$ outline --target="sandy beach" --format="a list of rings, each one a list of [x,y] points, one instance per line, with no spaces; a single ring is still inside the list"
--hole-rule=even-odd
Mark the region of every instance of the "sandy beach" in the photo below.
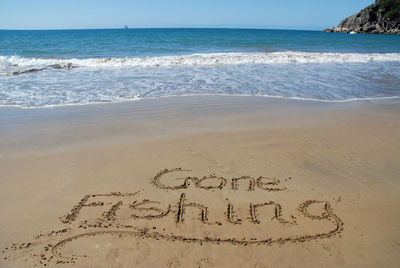
[[[258,267],[398,267],[400,263],[400,101],[396,100],[331,103],[275,99],[259,97],[194,96],[153,99],[123,103],[37,109],[0,108],[0,267]]]

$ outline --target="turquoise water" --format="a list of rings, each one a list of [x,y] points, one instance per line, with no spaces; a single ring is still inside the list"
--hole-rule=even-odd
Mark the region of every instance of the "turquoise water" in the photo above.
[[[283,51],[289,50],[315,52],[349,52],[372,53],[383,53],[400,52],[400,37],[395,35],[363,35],[331,34],[315,31],[267,30],[223,29],[115,29],[113,30],[82,30],[18,31],[0,31],[0,55],[5,56],[17,55],[23,57],[68,58],[115,57],[132,57],[177,55],[199,53],[232,52],[250,52]]]
[[[326,101],[345,101],[362,99],[389,98],[400,96],[400,35],[357,35],[303,31],[231,29],[116,29],[110,30],[5,31],[0,31],[0,106],[41,107],[126,101],[154,97],[201,94],[254,95]]]

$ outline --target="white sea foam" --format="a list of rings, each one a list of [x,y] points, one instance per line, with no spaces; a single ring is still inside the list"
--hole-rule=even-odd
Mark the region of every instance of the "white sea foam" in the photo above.
[[[197,54],[174,56],[142,57],[132,58],[99,58],[77,59],[78,58],[64,59],[27,58],[16,56],[0,56],[0,70],[2,73],[21,67],[35,67],[35,68],[56,66],[56,68],[69,68],[71,65],[77,67],[103,68],[112,67],[160,67],[187,66],[204,66],[227,65],[250,64],[279,64],[298,63],[302,64],[309,63],[356,63],[379,62],[387,62],[400,61],[400,53],[333,53],[311,52],[303,52],[287,51],[285,52],[257,53],[219,53]]]
[[[156,97],[140,98],[135,98],[123,100],[102,101],[95,101],[78,103],[58,104],[51,104],[39,106],[10,105],[1,105],[0,103],[0,108],[10,108],[33,109],[49,108],[66,107],[73,106],[96,105],[101,105],[113,103],[114,104],[127,103],[136,101],[147,100],[162,99],[184,97],[253,97],[273,99],[293,101],[324,103],[340,103],[363,102],[374,102],[383,101],[400,100],[400,96],[379,97],[354,98],[342,100],[328,100],[311,98],[291,97],[284,96],[264,95],[235,94],[186,94],[184,95],[173,95]]]
[[[96,59],[78,60],[73,64],[74,59],[29,59],[17,57],[2,57],[2,66],[14,75],[0,75],[0,106],[30,108],[65,106],[117,102],[174,96],[203,95],[266,96],[264,97],[330,102],[340,102],[399,98],[400,60],[393,61],[400,56],[396,54],[356,54],[364,57],[368,56],[369,62],[362,62],[353,54],[347,54],[347,63],[352,58],[357,58],[354,64],[264,64],[239,64],[235,57],[239,57],[241,63],[248,62],[250,56],[263,55],[267,57],[282,55],[288,57],[288,53],[260,53],[236,54],[220,54],[194,55],[175,57],[188,60],[198,57],[213,57],[226,59],[222,65],[189,64],[179,67],[168,65],[164,68],[133,68],[128,66],[144,66],[142,65],[123,65],[124,60],[130,64],[136,59]],[[328,56],[332,53],[297,53],[301,55],[307,55],[312,59],[311,55],[324,55],[332,61],[339,62],[338,57]],[[97,62],[104,61],[103,65],[79,65],[82,68],[69,68],[73,66],[90,61]],[[147,58],[147,63],[161,59],[166,64],[172,57],[161,57],[157,58]],[[227,64],[228,55],[232,56],[231,64]],[[341,55],[344,63],[344,54],[334,54]],[[117,61],[121,64],[111,65]],[[58,70],[65,67],[69,70]]]

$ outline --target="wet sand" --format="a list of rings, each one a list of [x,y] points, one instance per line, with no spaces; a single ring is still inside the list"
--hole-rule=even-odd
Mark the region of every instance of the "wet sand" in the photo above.
[[[400,156],[400,104],[399,100],[372,102],[328,103],[282,100],[257,97],[218,97],[205,96],[156,99],[125,103],[28,110],[9,108],[0,108],[0,237],[1,267],[130,267],[398,267],[400,263]]]

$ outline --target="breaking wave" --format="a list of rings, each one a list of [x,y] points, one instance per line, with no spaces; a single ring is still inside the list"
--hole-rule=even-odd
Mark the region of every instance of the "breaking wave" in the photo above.
[[[251,64],[282,64],[297,63],[301,64],[314,63],[357,63],[380,62],[387,62],[400,61],[400,53],[334,53],[312,52],[303,52],[287,51],[285,52],[257,53],[215,53],[167,56],[126,58],[93,58],[81,59],[73,58],[69,59],[53,58],[27,58],[16,56],[0,56],[0,70],[9,74],[13,74],[14,69],[18,69],[18,67],[53,68],[59,69],[75,67],[103,68],[116,67],[158,67],[191,66],[205,66],[228,65]]]

